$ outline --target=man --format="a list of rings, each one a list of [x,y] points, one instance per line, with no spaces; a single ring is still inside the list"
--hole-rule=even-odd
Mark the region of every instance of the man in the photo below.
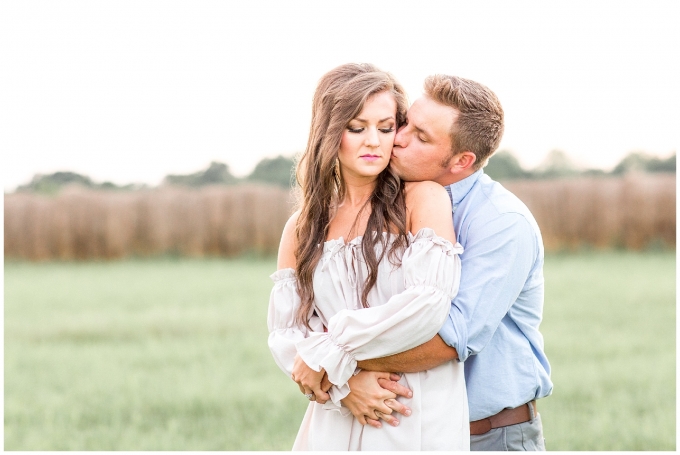
[[[454,226],[458,240],[463,246],[461,283],[458,294],[452,302],[449,318],[437,336],[430,341],[409,351],[385,358],[362,361],[357,365],[363,370],[349,381],[351,392],[342,402],[355,416],[376,427],[380,427],[379,418],[393,425],[399,424],[395,416],[375,413],[378,403],[384,401],[393,411],[407,416],[411,411],[395,400],[395,395],[406,395],[410,392],[395,381],[397,377],[386,372],[412,372],[425,370],[451,360],[464,361],[470,413],[471,450],[545,450],[540,418],[536,406],[536,400],[551,394],[550,367],[543,348],[543,339],[538,329],[542,316],[544,288],[542,239],[534,217],[520,200],[483,173],[482,168],[499,144],[503,131],[503,111],[495,94],[486,87],[473,81],[452,76],[437,75],[426,78],[425,94],[414,102],[408,113],[408,122],[396,134],[391,166],[406,181],[432,180],[444,186],[452,197]],[[304,362],[297,362],[292,376],[303,386],[316,392],[321,400],[330,384],[304,384]]]

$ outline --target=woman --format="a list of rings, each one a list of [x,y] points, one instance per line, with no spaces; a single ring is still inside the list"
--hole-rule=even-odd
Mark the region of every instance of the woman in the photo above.
[[[356,369],[357,360],[380,357],[401,352],[431,339],[442,326],[459,283],[461,246],[456,244],[450,215],[451,205],[444,188],[432,182],[403,183],[388,168],[396,129],[405,121],[407,105],[403,88],[388,74],[368,64],[339,66],[322,77],[314,96],[311,127],[307,148],[298,165],[298,179],[301,184],[301,206],[284,227],[270,302],[268,319],[270,348],[278,365],[290,376],[296,355],[320,375],[327,374],[332,385],[327,403],[310,402],[293,449],[313,450],[469,450],[469,423],[462,363],[450,362],[425,372],[404,374],[399,382],[413,390],[413,398],[400,400],[413,411],[398,427],[386,425],[377,429],[355,418],[340,402],[349,392],[348,381]],[[368,417],[375,419],[392,411],[387,405]]]

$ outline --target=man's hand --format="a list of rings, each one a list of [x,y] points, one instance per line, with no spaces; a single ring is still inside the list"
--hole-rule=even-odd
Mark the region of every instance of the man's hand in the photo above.
[[[327,387],[324,391],[322,388],[321,383],[326,373],[323,369],[319,372],[312,369],[296,354],[294,361],[294,364],[291,377],[298,385],[302,393],[306,395],[311,393],[314,395],[310,401],[314,400],[318,403],[323,404],[330,399],[330,395],[326,392],[331,387],[327,384],[331,384],[326,380],[325,382]]]
[[[408,417],[412,410],[396,400],[396,396],[412,397],[412,391],[397,382],[401,377],[394,373],[362,371],[348,380],[351,391],[342,401],[343,405],[349,409],[362,425],[368,424],[377,428],[382,428],[379,418],[396,427],[400,422],[390,414],[394,411]]]

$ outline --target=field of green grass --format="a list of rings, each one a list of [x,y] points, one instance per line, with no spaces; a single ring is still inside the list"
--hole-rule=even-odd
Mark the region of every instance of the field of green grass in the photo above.
[[[262,259],[220,260],[158,259],[95,263],[5,263],[4,450],[289,450],[307,404],[296,386],[275,366],[267,347],[266,311],[275,261]],[[609,252],[547,256],[545,272],[547,285],[543,333],[553,370],[554,394],[539,402],[548,450],[675,450],[675,252]]]

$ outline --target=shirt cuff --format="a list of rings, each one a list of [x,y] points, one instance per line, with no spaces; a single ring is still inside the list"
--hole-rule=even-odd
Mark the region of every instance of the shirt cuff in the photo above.
[[[458,361],[463,362],[468,358],[469,352],[467,348],[467,326],[462,313],[458,307],[452,302],[448,317],[439,332],[440,336],[446,344],[456,349],[458,356]]]
[[[345,385],[355,371],[357,366],[357,361],[351,353],[344,350],[332,340],[329,333],[325,332],[315,332],[310,334],[307,338],[297,341],[295,345],[299,356],[310,368],[318,372],[323,368],[326,372],[328,376],[328,380],[334,385],[339,386]]]

